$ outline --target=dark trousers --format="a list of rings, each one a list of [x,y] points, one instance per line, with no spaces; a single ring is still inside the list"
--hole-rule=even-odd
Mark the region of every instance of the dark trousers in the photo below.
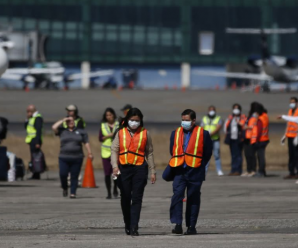
[[[256,170],[256,151],[253,146],[248,142],[250,141],[246,141],[244,144],[244,150],[247,166],[247,172],[250,173],[253,171],[255,172]]]
[[[119,167],[121,174],[120,178],[117,179],[121,181],[120,186],[121,194],[121,204],[123,215],[124,220],[126,228],[134,229],[138,229],[138,225],[140,217],[141,210],[144,191],[145,187],[147,183],[148,173],[148,164],[145,162],[142,166],[123,165],[119,165]]]
[[[32,143],[29,143],[30,152],[31,160],[32,162],[33,153],[41,151],[40,150],[40,148],[36,148],[36,143],[34,139],[30,142]],[[32,179],[40,179],[40,173],[33,172],[32,175]]]
[[[258,165],[259,167],[258,172],[262,174],[266,175],[266,172],[265,167],[266,169],[266,164],[265,151],[268,144],[268,142],[262,142],[258,144],[257,150],[256,153],[257,151]]]
[[[298,174],[298,152],[297,147],[294,146],[293,141],[294,138],[288,138],[288,150],[289,158],[288,167],[290,175],[293,175]]]
[[[242,156],[243,144],[237,140],[230,140],[230,149],[232,161],[231,162],[231,173],[233,173],[237,172],[241,174],[242,172],[242,163],[243,161]]]
[[[173,182],[173,191],[174,193],[171,200],[170,213],[170,217],[171,223],[177,224],[181,225],[183,221],[183,200],[186,189],[187,191],[187,198],[185,218],[187,227],[195,227],[198,219],[200,209],[201,195],[201,191],[202,181],[192,180],[189,176],[189,171],[193,168],[181,168],[180,172],[175,175]]]
[[[76,194],[76,192],[78,185],[78,179],[82,164],[83,160],[83,158],[59,158],[59,167],[60,173],[61,187],[65,190],[69,189],[68,188],[68,184],[67,181],[68,175],[70,172],[71,178],[71,194]]]

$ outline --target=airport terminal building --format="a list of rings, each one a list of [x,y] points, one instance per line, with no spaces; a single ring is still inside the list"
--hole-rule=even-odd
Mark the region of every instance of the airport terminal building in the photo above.
[[[36,31],[44,37],[42,45],[47,60],[54,60],[66,63],[77,63],[81,61],[89,61],[93,63],[117,64],[179,64],[183,62],[200,65],[209,64],[214,65],[223,64],[227,62],[242,62],[251,54],[260,54],[260,38],[256,35],[250,36],[246,35],[226,34],[226,28],[295,28],[294,24],[298,24],[298,2],[294,0],[163,0],[63,0],[0,0],[0,22],[2,28],[9,26],[16,32],[23,32]],[[269,40],[270,51],[274,54],[292,55],[298,53],[298,33],[285,35],[270,35]]]

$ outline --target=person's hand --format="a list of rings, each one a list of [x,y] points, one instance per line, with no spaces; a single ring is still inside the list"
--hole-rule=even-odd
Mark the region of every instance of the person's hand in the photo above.
[[[65,117],[63,120],[63,122],[69,121],[73,120],[73,117]]]
[[[119,172],[119,168],[117,167],[115,168],[113,168],[113,174],[116,178],[117,177]]]
[[[282,119],[282,116],[280,115],[278,116],[277,117],[278,120]]]
[[[38,144],[36,144],[35,147],[36,149],[40,149],[40,145]]]
[[[151,183],[154,184],[155,184],[156,180],[156,174],[151,174]]]
[[[94,157],[93,157],[92,153],[88,153],[88,159],[89,157],[92,161]]]

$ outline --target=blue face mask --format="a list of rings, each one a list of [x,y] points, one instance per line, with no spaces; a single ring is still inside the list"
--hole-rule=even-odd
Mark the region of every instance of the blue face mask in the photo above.
[[[181,121],[181,127],[182,125],[183,129],[188,130],[190,130],[192,126],[192,122],[190,121]]]

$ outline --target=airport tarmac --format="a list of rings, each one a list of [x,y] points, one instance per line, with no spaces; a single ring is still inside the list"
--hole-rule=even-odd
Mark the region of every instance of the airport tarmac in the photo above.
[[[123,115],[120,110],[125,104],[129,103],[141,109],[143,113],[146,126],[150,131],[170,131],[176,128],[180,121],[180,113],[187,108],[193,108],[197,113],[197,119],[198,121],[206,114],[208,106],[212,104],[216,106],[218,114],[225,118],[230,114],[232,104],[239,102],[243,107],[243,112],[247,114],[251,101],[258,101],[262,103],[268,110],[271,121],[270,132],[277,133],[282,133],[285,129],[285,122],[276,120],[277,115],[287,113],[289,99],[293,94],[282,93],[266,94],[242,93],[239,91],[201,91],[195,90],[182,92],[177,90],[170,90],[166,91],[160,90],[145,90],[147,91],[135,90],[118,91],[100,90],[95,90],[50,91],[32,91],[28,92],[18,91],[0,91],[0,115],[9,119],[10,123],[9,129],[12,134],[17,135],[25,135],[23,124],[26,117],[26,106],[30,104],[35,104],[43,116],[46,124],[44,128],[46,132],[51,132],[51,125],[56,121],[64,117],[66,113],[65,107],[70,104],[76,104],[79,108],[79,114],[87,121],[87,132],[94,134],[98,134],[99,124],[103,113],[106,107],[113,107],[119,116]]]
[[[105,200],[106,195],[102,171],[98,170],[95,173],[98,188],[92,189],[78,189],[78,199],[73,200],[62,197],[62,191],[59,187],[59,181],[57,172],[51,172],[48,176],[44,173],[42,181],[20,181],[11,183],[0,182],[0,248],[51,247],[71,248],[108,247],[114,248],[123,247],[159,247],[163,248],[176,247],[245,248],[263,248],[298,247],[298,213],[297,208],[298,200],[297,195],[298,185],[292,180],[283,180],[282,176],[288,172],[276,172],[265,178],[218,177],[211,171],[202,187],[202,202],[200,215],[197,227],[199,234],[194,236],[171,235],[172,225],[169,221],[169,206],[172,193],[171,184],[161,180],[161,171],[158,171],[158,179],[155,185],[148,184],[145,192],[139,232],[141,236],[133,238],[124,234],[122,217],[119,199]]]
[[[224,119],[230,114],[233,103],[240,103],[243,108],[243,113],[247,113],[251,102],[256,101],[263,103],[267,110],[271,119],[276,121],[276,115],[287,113],[289,106],[289,99],[295,93],[278,93],[266,94],[242,93],[238,90],[216,91],[210,91],[188,90],[184,92],[177,90],[128,90],[120,91],[100,90],[97,89],[93,90],[52,91],[32,91],[28,92],[12,90],[0,91],[0,114],[10,120],[10,122],[17,123],[23,122],[26,116],[26,106],[30,104],[35,104],[44,117],[45,121],[51,123],[65,116],[65,107],[70,104],[76,104],[79,108],[79,114],[88,122],[94,123],[99,122],[106,107],[113,107],[120,116],[122,114],[120,110],[125,104],[129,103],[136,107],[140,108],[144,115],[146,122],[157,123],[172,123],[177,121],[181,112],[187,108],[191,108],[197,112],[197,119],[200,119],[207,111],[208,106],[213,105],[217,106],[217,111]]]

